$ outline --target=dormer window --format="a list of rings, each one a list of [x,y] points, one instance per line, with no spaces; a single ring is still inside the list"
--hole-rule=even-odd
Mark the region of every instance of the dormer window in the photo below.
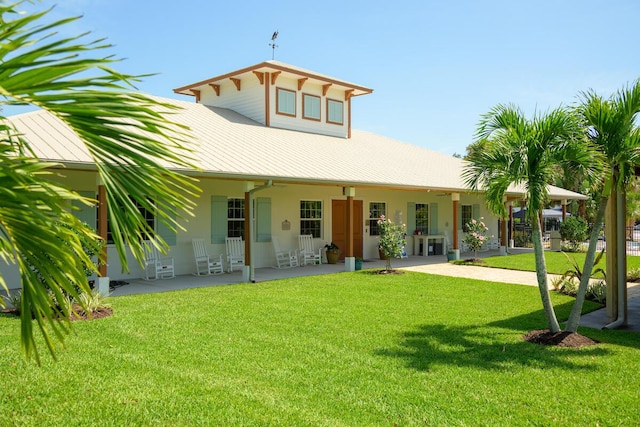
[[[321,117],[320,108],[321,101],[319,96],[316,96],[307,94],[303,94],[303,118],[311,120],[320,121]]]
[[[331,99],[327,99],[327,123],[342,125],[344,123],[343,102]]]
[[[276,97],[277,110],[277,114],[289,115],[295,117],[296,115],[296,92],[287,89],[277,88]]]

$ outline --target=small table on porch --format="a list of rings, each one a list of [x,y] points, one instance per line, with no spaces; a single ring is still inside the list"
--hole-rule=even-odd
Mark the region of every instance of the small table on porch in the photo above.
[[[445,236],[440,234],[432,234],[434,235],[427,234],[422,235],[413,235],[414,247],[414,255],[418,255],[421,241],[423,244],[423,256],[428,256],[429,250],[429,241],[432,241],[434,243],[438,240],[442,240],[443,251],[445,250],[444,246]],[[434,248],[434,255],[435,253],[435,246]]]

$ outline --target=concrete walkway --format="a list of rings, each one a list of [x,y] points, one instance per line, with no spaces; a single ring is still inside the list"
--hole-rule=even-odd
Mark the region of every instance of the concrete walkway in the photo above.
[[[393,260],[393,268],[425,273],[531,286],[537,286],[536,272],[529,272],[483,267],[451,264],[447,262],[445,256],[412,256],[404,259]],[[174,279],[149,281],[134,279],[115,284],[110,296],[118,296],[145,293],[163,292],[190,288],[218,286],[243,283],[241,272],[235,272],[209,276],[194,276],[188,275],[178,276]],[[256,269],[254,276],[256,283],[284,278],[299,277],[343,272],[345,267],[343,263],[331,264],[312,265],[287,269],[265,268]],[[640,332],[640,285],[628,283],[628,303],[629,323],[624,329]],[[580,325],[599,329],[608,324],[606,313],[606,309],[601,309],[581,317]],[[384,268],[384,261],[376,260],[366,260],[363,264],[363,268]],[[482,252],[481,256],[489,256],[498,255],[497,251]],[[549,275],[549,284],[554,276]]]

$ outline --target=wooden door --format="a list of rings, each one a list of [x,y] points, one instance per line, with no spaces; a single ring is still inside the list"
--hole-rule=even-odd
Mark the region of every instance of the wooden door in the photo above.
[[[347,200],[332,200],[332,241],[341,249],[340,256],[341,261],[346,257],[347,227]],[[354,209],[353,216],[353,228],[354,250],[353,256],[358,257],[363,257],[363,202],[360,200],[353,200]]]

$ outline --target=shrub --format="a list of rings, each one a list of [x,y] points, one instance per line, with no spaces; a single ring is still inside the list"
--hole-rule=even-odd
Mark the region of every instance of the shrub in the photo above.
[[[477,252],[486,242],[487,238],[485,234],[488,230],[488,228],[483,221],[484,217],[481,217],[480,220],[473,219],[467,223],[465,229],[467,230],[463,238],[463,242],[468,245],[469,248],[474,251],[474,259],[477,259]]]
[[[569,246],[574,253],[580,248],[582,243],[588,238],[588,226],[585,218],[572,216],[565,219],[562,223],[560,230],[561,237],[565,240],[569,242]]]
[[[6,297],[3,297],[5,304],[16,310],[19,313],[21,306],[22,294],[21,290],[13,293],[9,293]]]
[[[576,296],[579,285],[579,281],[576,280],[572,277],[564,276],[560,276],[552,281],[552,285],[556,291],[570,296]]]
[[[632,268],[627,271],[627,281],[631,282],[640,280],[640,267],[634,267],[636,268]]]
[[[402,255],[403,249],[406,245],[405,234],[406,236],[406,225],[395,224],[389,219],[382,215],[378,221],[380,229],[379,244],[379,249],[386,257],[386,269],[391,271],[391,258],[400,258]]]
[[[102,308],[111,308],[110,304],[106,302],[107,297],[102,294],[95,289],[88,293],[84,292],[80,294],[78,302],[82,305],[88,310],[92,312],[96,311]]]
[[[590,283],[586,293],[586,298],[593,301],[603,304],[606,302],[606,293],[607,289],[606,282],[602,280],[598,281],[599,282]]]

